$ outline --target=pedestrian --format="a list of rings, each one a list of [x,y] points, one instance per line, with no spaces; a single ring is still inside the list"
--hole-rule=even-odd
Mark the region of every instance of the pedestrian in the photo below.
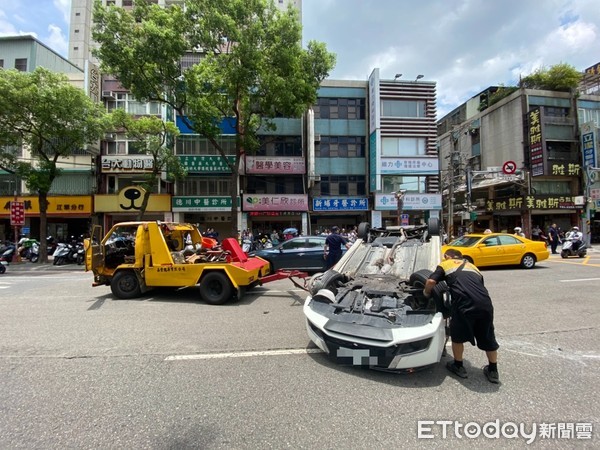
[[[551,253],[553,254],[557,254],[557,247],[560,243],[560,239],[559,230],[556,224],[554,222],[548,230],[548,238],[550,242],[551,249]]]
[[[492,234],[492,230],[488,228],[489,229],[487,229],[482,233],[485,234]]]
[[[426,282],[423,294],[426,298],[430,297],[436,284],[442,281],[446,281],[451,297],[450,318],[450,333],[454,361],[450,361],[445,365],[449,371],[462,378],[467,378],[468,374],[463,364],[464,343],[469,342],[485,352],[488,359],[488,365],[483,368],[483,373],[490,382],[499,384],[499,377],[497,365],[497,351],[499,346],[496,340],[493,322],[493,305],[488,291],[485,286],[483,277],[476,266],[463,259],[462,253],[454,249],[448,249],[444,254],[444,260],[439,264]]]
[[[342,255],[342,245],[349,249],[351,245],[347,239],[340,235],[340,231],[339,227],[335,226],[331,228],[331,233],[327,237],[325,242],[324,253],[324,257],[326,260],[326,268],[328,269],[332,267],[341,259]]]
[[[542,234],[542,230],[541,229],[538,225],[534,225],[531,232],[532,236],[532,240],[539,241],[537,240],[541,240],[540,235]]]
[[[515,227],[514,229],[514,233],[516,236],[525,237],[525,234],[523,232],[521,227]]]

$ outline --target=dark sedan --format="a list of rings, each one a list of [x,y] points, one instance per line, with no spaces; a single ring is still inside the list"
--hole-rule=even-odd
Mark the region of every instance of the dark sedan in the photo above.
[[[326,268],[326,262],[324,258],[325,236],[304,236],[290,239],[281,243],[274,247],[260,250],[251,253],[252,256],[258,256],[268,261],[271,265],[271,270],[274,271],[281,269],[293,269],[311,272],[324,272]]]

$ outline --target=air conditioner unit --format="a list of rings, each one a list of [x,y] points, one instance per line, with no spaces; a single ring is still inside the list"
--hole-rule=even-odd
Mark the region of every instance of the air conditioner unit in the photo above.
[[[315,134],[314,139],[315,142],[320,142],[321,140],[321,135],[319,134]]]
[[[105,98],[115,98],[113,92],[111,91],[102,91],[102,97]]]

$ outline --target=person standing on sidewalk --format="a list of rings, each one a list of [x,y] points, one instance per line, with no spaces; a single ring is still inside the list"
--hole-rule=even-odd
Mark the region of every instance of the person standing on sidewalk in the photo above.
[[[430,297],[436,284],[442,281],[446,281],[451,295],[450,332],[454,362],[448,362],[446,366],[449,371],[462,378],[467,378],[468,374],[463,364],[464,343],[469,342],[486,352],[489,364],[483,368],[483,373],[491,383],[499,384],[499,377],[497,365],[497,351],[499,346],[496,340],[493,319],[494,310],[489,293],[484,284],[483,277],[476,266],[464,260],[461,252],[454,249],[448,249],[444,254],[444,260],[439,264],[426,282],[423,294],[426,298]]]

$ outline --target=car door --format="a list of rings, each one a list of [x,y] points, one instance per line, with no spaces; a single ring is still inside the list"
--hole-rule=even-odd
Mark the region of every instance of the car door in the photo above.
[[[273,255],[273,262],[274,270],[283,269],[300,269],[303,263],[303,257],[305,254],[307,247],[306,238],[293,238],[282,243],[278,248],[279,252]]]
[[[497,236],[493,236],[483,239],[478,246],[479,252],[478,257],[475,261],[475,264],[479,266],[490,266],[502,264],[504,259],[502,246],[501,246]]]
[[[521,241],[515,237],[510,235],[502,235],[498,237],[503,251],[503,264],[520,264],[522,257],[526,250],[526,245]]]

